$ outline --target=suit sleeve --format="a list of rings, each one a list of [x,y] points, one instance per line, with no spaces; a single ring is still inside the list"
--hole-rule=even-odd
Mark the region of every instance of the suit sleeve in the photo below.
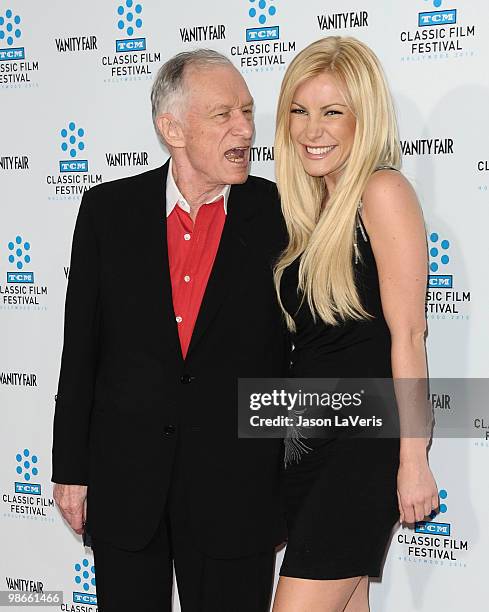
[[[90,211],[93,204],[93,195],[88,191],[84,194],[79,210],[74,230],[69,275],[65,305],[64,339],[53,429],[52,468],[52,481],[57,483],[72,484],[88,484],[88,443],[91,412],[94,392],[97,356],[99,320],[99,280],[98,251],[92,216]]]

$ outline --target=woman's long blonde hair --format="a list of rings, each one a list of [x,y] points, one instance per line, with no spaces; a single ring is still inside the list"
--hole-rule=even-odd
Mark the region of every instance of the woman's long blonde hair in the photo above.
[[[276,264],[274,274],[277,292],[281,304],[279,288],[283,272],[296,258],[302,255],[299,268],[299,290],[303,293],[314,316],[319,316],[324,322],[334,325],[341,320],[366,318],[370,316],[360,302],[355,284],[352,261],[357,208],[362,197],[367,181],[376,168],[385,165],[400,169],[400,150],[396,118],[393,104],[382,68],[375,54],[363,43],[352,37],[331,36],[312,43],[296,56],[286,71],[281,88],[277,111],[275,146],[276,176],[289,237],[289,243]],[[305,81],[325,72],[334,76],[343,87],[347,104],[357,120],[351,153],[333,193],[328,194],[324,177],[313,177],[307,174],[290,137],[290,116],[293,97],[298,86]],[[294,322],[283,307],[289,329],[295,330]],[[326,196],[327,210],[321,214]]]

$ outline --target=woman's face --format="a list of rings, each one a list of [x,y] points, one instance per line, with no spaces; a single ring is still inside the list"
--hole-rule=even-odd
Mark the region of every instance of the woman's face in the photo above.
[[[354,116],[346,104],[344,91],[335,77],[328,73],[324,73],[309,79],[298,86],[293,97],[293,102],[291,106],[290,132],[293,143],[302,161],[305,170],[309,175],[317,177],[325,177],[327,182],[333,181],[333,185],[341,173],[343,167],[351,152],[354,138],[356,121]]]

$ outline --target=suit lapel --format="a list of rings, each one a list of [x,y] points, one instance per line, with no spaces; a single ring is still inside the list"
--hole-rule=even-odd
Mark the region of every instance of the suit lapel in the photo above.
[[[169,263],[167,241],[166,194],[166,184],[169,162],[166,162],[163,166],[154,170],[150,177],[148,196],[147,202],[141,202],[141,206],[148,207],[150,217],[147,224],[145,222],[147,244],[150,261],[145,266],[146,272],[149,276],[153,294],[152,300],[148,300],[148,304],[155,305],[155,320],[163,321],[163,337],[157,340],[175,346],[175,350],[180,360],[183,360],[173,305],[172,292]],[[155,324],[155,335],[158,328]]]
[[[187,359],[194,350],[213,321],[226,297],[233,289],[234,285],[241,281],[243,264],[246,259],[247,247],[245,228],[248,221],[254,213],[253,201],[246,184],[232,186],[230,191],[227,214],[219,246],[194,329],[187,354]]]

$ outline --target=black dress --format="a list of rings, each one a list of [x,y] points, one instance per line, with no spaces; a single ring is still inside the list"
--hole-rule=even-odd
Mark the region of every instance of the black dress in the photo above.
[[[305,440],[310,450],[301,454],[299,461],[287,464],[284,474],[284,489],[289,537],[280,575],[309,579],[336,579],[367,575],[379,576],[392,529],[399,517],[397,494],[397,473],[399,465],[399,439],[334,438]],[[284,306],[295,322],[294,347],[290,377],[391,378],[390,333],[382,311],[377,268],[366,230],[357,213],[357,241],[359,256],[354,262],[355,280],[360,300],[373,319],[358,321],[350,320],[335,326],[327,325],[318,317],[314,320],[306,300],[302,303],[297,291],[299,259],[284,271],[281,286],[281,298]]]

